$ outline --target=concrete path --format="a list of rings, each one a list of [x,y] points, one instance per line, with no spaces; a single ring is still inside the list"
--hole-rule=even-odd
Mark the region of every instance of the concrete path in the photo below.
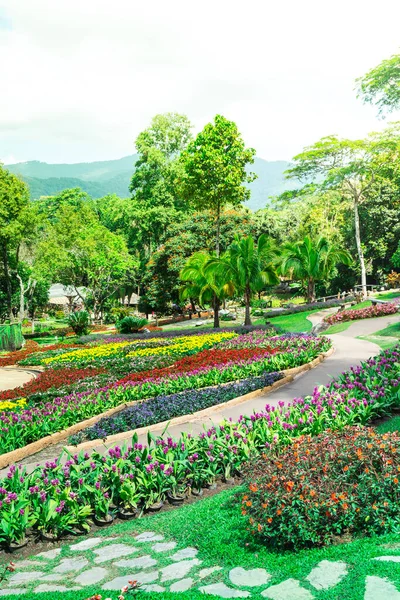
[[[241,404],[227,408],[222,407],[214,412],[212,419],[204,419],[192,420],[188,423],[170,427],[166,433],[171,436],[178,437],[183,431],[195,434],[203,431],[204,426],[210,426],[223,420],[231,418],[235,420],[242,414],[250,414],[254,411],[263,410],[266,404],[277,405],[279,401],[290,402],[294,398],[310,394],[315,386],[330,384],[330,380],[351,367],[372,356],[378,355],[381,349],[378,345],[365,340],[356,339],[358,335],[368,335],[380,330],[392,324],[400,321],[400,315],[388,315],[390,316],[364,320],[351,324],[347,330],[330,336],[335,350],[333,354],[313,369],[299,375],[290,383],[267,395],[259,396]],[[39,453],[20,462],[30,471],[39,463],[41,464],[59,455],[65,443],[47,448]],[[336,311],[328,308],[315,314],[309,318],[313,324],[320,322],[326,315]],[[107,442],[93,449],[102,452],[116,444]],[[138,439],[142,443],[147,443],[147,436],[143,435]],[[131,434],[127,434],[126,438],[128,442],[131,438]],[[2,470],[0,476],[3,476],[6,470]],[[154,434],[159,435],[161,431]]]
[[[34,372],[16,368],[2,367],[4,368],[0,368],[0,391],[3,391],[16,388],[23,385],[28,382],[35,377]]]

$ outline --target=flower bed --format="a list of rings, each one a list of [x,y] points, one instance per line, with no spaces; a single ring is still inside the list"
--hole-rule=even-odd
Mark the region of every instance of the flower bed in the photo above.
[[[271,451],[248,463],[245,469],[246,493],[242,499],[242,514],[246,517],[251,531],[269,545],[294,548],[331,543],[337,536],[361,533],[375,534],[397,532],[400,525],[400,516],[398,505],[400,494],[400,437],[398,432],[380,435],[371,429],[350,427],[341,431],[320,433],[317,437],[303,436],[283,450]]]
[[[269,451],[270,444],[285,445],[301,435],[321,433],[327,429],[342,430],[349,425],[366,422],[369,418],[384,413],[399,402],[399,370],[400,348],[397,347],[362,365],[360,372],[353,370],[333,384],[329,390],[315,390],[312,397],[296,401],[290,406],[269,407],[263,412],[240,418],[238,423],[228,422],[194,437],[184,434],[177,440],[149,437],[149,447],[138,444],[135,435],[131,446],[123,450],[117,446],[103,456],[97,453],[70,456],[64,465],[60,461],[48,462],[44,468],[39,467],[29,474],[22,468],[11,467],[5,478],[0,481],[0,538],[5,544],[22,539],[28,529],[59,536],[65,533],[89,528],[88,520],[93,514],[98,518],[105,518],[109,511],[146,509],[169,493],[179,495],[189,488],[198,488],[209,485],[219,477],[227,479],[240,471],[250,455]]]
[[[162,367],[140,371],[140,366],[155,365],[161,357],[138,357],[137,371],[116,382],[111,378],[110,382],[97,388],[93,383],[97,378],[92,377],[87,389],[82,379],[83,386],[77,385],[72,393],[55,398],[53,393],[48,393],[25,406],[19,406],[14,410],[0,411],[0,454],[20,448],[50,434],[55,433],[127,402],[138,402],[159,396],[165,396],[260,376],[310,362],[320,354],[329,349],[331,342],[326,338],[294,337],[272,338],[274,348],[265,348],[219,349],[208,349],[196,355],[186,357],[167,367],[161,362]],[[212,339],[215,344],[226,343],[235,333],[200,336],[208,346]],[[103,360],[111,347],[111,359],[116,345],[118,350],[126,348],[118,342],[98,347]],[[74,357],[76,352],[87,352],[93,350],[90,348],[71,352]]]
[[[53,371],[46,371],[38,375],[38,377],[28,382],[22,386],[8,390],[0,391],[0,411],[3,410],[3,401],[27,396],[33,396],[49,390],[49,389],[56,390],[68,384],[69,385],[74,382],[94,376],[100,373],[105,373],[104,369],[95,369],[91,368],[81,369],[71,369],[67,368]]]
[[[216,387],[197,390],[191,390],[168,396],[161,396],[142,402],[115,415],[102,419],[95,425],[71,437],[69,441],[70,444],[77,444],[87,440],[103,439],[109,435],[132,430],[141,427],[148,426],[224,403],[232,399],[269,386],[283,377],[282,373],[269,373],[264,375]]]
[[[398,305],[394,303],[388,303],[386,304],[380,304],[360,309],[348,310],[343,310],[324,318],[324,322],[325,322],[331,325],[341,322],[345,322],[355,320],[377,317],[394,314],[398,311]]]

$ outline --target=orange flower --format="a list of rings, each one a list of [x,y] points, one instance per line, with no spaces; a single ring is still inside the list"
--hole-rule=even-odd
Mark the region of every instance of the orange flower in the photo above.
[[[369,468],[367,468],[369,467],[365,468],[364,472],[367,474],[369,473]]]
[[[349,467],[346,465],[344,468],[345,473],[347,470],[348,472]]]
[[[257,485],[252,483],[252,484],[249,485],[249,488],[251,492],[256,492],[258,491],[258,487]]]
[[[271,517],[267,519],[268,524],[269,523],[272,523],[273,519]]]
[[[262,503],[262,508],[266,509],[268,505],[268,503]]]
[[[285,487],[288,492],[291,492],[294,486],[294,482],[293,481],[289,481],[285,483]]]
[[[310,495],[311,497],[315,497],[316,495],[316,491],[314,490],[310,490]]]
[[[279,509],[278,508],[277,513],[278,516],[282,514],[282,510]]]
[[[343,503],[342,506],[343,510],[347,510],[349,507],[347,503]]]
[[[377,510],[379,508],[374,504],[373,503],[372,508],[373,510]]]
[[[247,507],[251,507],[252,506],[252,502],[251,501],[247,501],[246,504]]]
[[[260,524],[258,524],[258,531],[259,533],[262,529],[262,525]]]
[[[398,484],[399,481],[398,478],[394,478],[394,480],[393,480],[395,484]]]

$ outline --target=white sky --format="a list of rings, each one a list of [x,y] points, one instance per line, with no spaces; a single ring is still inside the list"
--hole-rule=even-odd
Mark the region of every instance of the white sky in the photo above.
[[[356,99],[353,80],[400,49],[400,1],[393,0],[235,0],[0,0],[0,160],[11,162],[37,159],[48,162],[77,162],[117,158],[134,152],[134,139],[156,113],[175,111],[187,114],[198,132],[217,112],[236,121],[248,145],[255,148],[258,156],[270,160],[289,159],[307,145],[332,132],[349,138],[362,136],[385,125],[376,115],[376,110]]]

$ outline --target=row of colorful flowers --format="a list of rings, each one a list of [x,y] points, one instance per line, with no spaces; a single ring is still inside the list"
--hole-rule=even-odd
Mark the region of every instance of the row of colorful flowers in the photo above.
[[[149,437],[148,446],[142,446],[134,436],[131,446],[123,449],[117,446],[103,456],[98,453],[70,455],[65,463],[61,460],[50,462],[28,474],[23,467],[11,467],[5,478],[0,481],[0,540],[6,544],[22,540],[29,529],[39,536],[44,534],[57,536],[81,530],[88,531],[92,519],[107,521],[110,513],[130,511],[132,517],[137,510],[146,510],[169,495],[173,497],[182,497],[190,490],[209,486],[219,477],[227,479],[241,472],[242,466],[253,453],[268,453],[269,447],[285,444],[304,434],[315,435],[328,429],[339,430],[358,423],[363,424],[372,418],[386,413],[399,403],[400,377],[399,367],[400,347],[396,347],[350,371],[333,382],[329,389],[315,389],[310,397],[294,400],[288,407],[282,402],[278,408],[267,406],[264,411],[240,418],[237,423],[227,422],[217,427],[213,427],[194,437],[184,434],[178,440]]]
[[[360,309],[348,310],[343,310],[324,318],[325,322],[331,325],[337,323],[383,316],[387,315],[394,314],[398,311],[398,305],[394,303],[387,303],[383,304],[379,304]]]
[[[182,370],[161,369],[161,373],[147,371],[132,375],[128,381],[112,383],[103,388],[81,392],[55,398],[47,402],[30,406],[18,411],[4,411],[0,413],[0,453],[5,453],[68,427],[86,419],[102,413],[109,409],[127,402],[138,401],[154,397],[179,393],[187,390],[213,386],[258,376],[309,362],[319,354],[329,348],[329,340],[315,338],[306,350],[297,351],[296,338],[293,338],[291,350],[273,355],[265,355],[262,349],[252,358],[229,361],[222,365],[209,364],[205,366],[188,369],[189,365]]]
[[[60,355],[44,359],[43,363],[48,365],[61,364],[77,364],[90,363],[94,360],[108,358],[119,354],[128,347],[127,355],[131,357],[136,357],[160,354],[172,355],[181,354],[181,355],[193,353],[205,348],[211,347],[223,341],[236,337],[238,335],[232,332],[218,333],[205,334],[197,336],[184,336],[171,340],[152,338],[142,342],[138,340],[133,341],[126,341],[96,345],[89,348],[85,348]],[[139,344],[140,348],[136,349]]]

